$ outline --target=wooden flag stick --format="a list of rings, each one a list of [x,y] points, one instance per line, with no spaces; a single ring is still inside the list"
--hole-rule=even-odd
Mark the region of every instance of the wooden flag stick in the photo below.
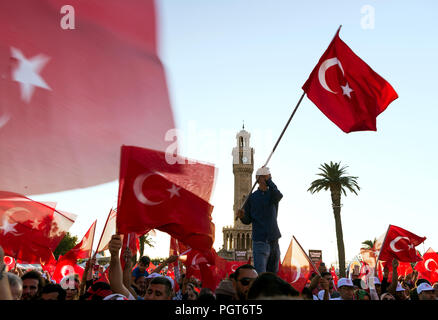
[[[288,120],[272,150],[268,158],[263,166],[264,167],[266,167],[270,160],[277,147],[283,136],[286,130],[295,114],[299,106],[305,95],[305,92],[303,92],[297,104]],[[255,181],[249,193],[246,197],[244,202],[241,208],[242,210],[245,205],[255,187],[257,183],[257,181]],[[237,215],[235,220],[239,219],[238,218]]]

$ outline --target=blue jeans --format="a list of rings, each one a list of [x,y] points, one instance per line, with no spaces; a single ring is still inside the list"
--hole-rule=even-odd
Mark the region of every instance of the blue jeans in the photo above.
[[[280,251],[278,243],[278,240],[269,242],[257,241],[253,241],[253,250],[254,266],[258,274],[260,274],[263,272],[270,272],[277,273],[278,271],[280,256]]]

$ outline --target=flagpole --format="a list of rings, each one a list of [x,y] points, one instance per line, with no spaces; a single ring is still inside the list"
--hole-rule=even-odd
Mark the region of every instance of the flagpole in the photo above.
[[[91,259],[93,248],[95,233],[96,230],[97,218],[94,223],[94,227],[93,236],[92,240],[90,253],[89,258],[90,259]],[[94,255],[94,257],[96,256],[97,252],[97,250]]]
[[[316,270],[317,273],[320,277],[321,275],[319,271],[315,266],[313,263],[313,262],[302,247],[298,241],[294,236],[292,236],[293,238],[304,253],[306,256],[306,257],[311,264],[314,270]]]
[[[108,222],[111,215],[111,213],[113,209],[114,208],[111,208],[107,218],[103,229],[99,240],[98,245],[96,249],[96,251],[93,257],[94,258],[97,254],[97,250],[98,250],[101,243],[102,238]]]
[[[305,95],[305,94],[304,90],[303,92],[293,111],[286,124],[282,131],[273,148],[273,149],[270,154],[263,167],[266,167],[270,160],[277,147],[283,136],[286,130],[295,114],[297,110]],[[242,209],[245,205],[255,187],[257,183],[257,181],[255,181],[248,195],[247,195],[245,200],[241,208]],[[237,220],[237,216],[235,220]]]

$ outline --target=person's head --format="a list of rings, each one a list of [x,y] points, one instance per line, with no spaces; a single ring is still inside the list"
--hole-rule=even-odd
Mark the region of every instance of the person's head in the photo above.
[[[223,279],[219,284],[215,291],[216,299],[216,300],[221,301],[230,301],[234,299],[236,294],[236,292],[232,281],[228,279]]]
[[[436,300],[435,294],[435,290],[430,284],[426,283],[422,283],[416,288],[419,300]]]
[[[139,261],[138,264],[139,271],[142,273],[144,273],[149,266],[151,260],[150,259],[148,256],[142,256]]]
[[[200,292],[197,300],[200,301],[215,301],[216,299],[216,298],[212,290],[208,288],[202,288]]]
[[[395,296],[396,300],[407,300],[408,298],[408,294],[405,292],[410,290],[404,287],[399,283],[398,283],[396,289],[396,291]]]
[[[309,287],[305,286],[301,292],[301,296],[303,299],[304,300],[313,300],[313,296],[312,292]]]
[[[265,272],[260,274],[252,284],[248,291],[248,295],[247,296],[248,300],[259,299],[273,298],[280,299],[299,296],[299,292],[294,289],[291,285],[279,277],[275,274],[270,272]]]
[[[146,290],[146,286],[147,280],[146,282],[146,277],[142,276],[140,276],[136,278],[134,282],[136,286],[136,290],[137,294],[141,295],[142,296],[145,294]]]
[[[236,293],[236,298],[239,300],[246,300],[248,291],[251,284],[257,277],[258,275],[255,267],[249,264],[240,265],[236,270],[234,274],[234,278],[233,283]]]
[[[41,300],[56,300],[61,301],[65,300],[66,294],[65,290],[58,284],[57,284],[49,283],[51,284],[46,284],[43,288],[41,292]]]
[[[271,174],[269,168],[267,167],[260,167],[256,172],[256,180],[259,185],[259,187],[263,189],[267,187],[266,182],[266,180],[270,178]]]
[[[145,300],[171,300],[172,298],[172,285],[168,278],[161,276],[152,279],[146,291],[145,298]]]
[[[340,295],[343,300],[353,300],[354,296],[354,286],[352,280],[348,278],[340,278],[338,281],[338,291]]]
[[[113,294],[113,290],[112,292],[111,287],[108,283],[101,281],[97,281],[92,284],[88,289],[86,293],[81,297],[85,300],[102,300],[107,296]]]
[[[194,287],[193,283],[188,283],[186,288],[187,300],[197,300],[198,298],[198,294]]]
[[[373,276],[368,278],[368,287],[372,289],[375,289],[377,294],[378,294],[379,297],[381,294],[381,283],[378,277]]]
[[[370,294],[366,291],[362,289],[357,289],[355,292],[355,296],[356,300],[371,300],[371,298]]]
[[[438,282],[435,282],[432,287],[434,288],[435,296],[438,301]]]
[[[60,282],[61,287],[65,290],[66,294],[66,296],[65,300],[78,300],[79,298],[79,288],[80,284],[79,275],[75,274],[66,276]]]
[[[15,300],[21,300],[22,293],[23,289],[23,282],[21,278],[14,274],[9,272],[7,272],[8,281],[9,281],[10,290],[12,295],[12,299]]]
[[[329,272],[322,272],[321,274],[321,278],[323,278],[328,281],[329,285],[329,289],[330,291],[334,288],[334,284],[332,274]]]
[[[41,273],[35,270],[32,270],[27,272],[21,277],[23,284],[22,300],[29,300],[38,299],[40,295],[42,289],[45,283],[43,278],[42,277]]]
[[[391,294],[387,292],[385,293],[383,293],[380,298],[382,301],[385,300],[395,300],[395,297]]]

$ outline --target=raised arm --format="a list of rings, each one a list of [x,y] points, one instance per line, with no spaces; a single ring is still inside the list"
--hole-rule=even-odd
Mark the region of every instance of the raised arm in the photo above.
[[[123,295],[129,298],[129,290],[124,286],[123,281],[123,274],[120,262],[119,254],[122,244],[121,238],[119,234],[113,235],[109,244],[109,249],[111,256],[110,264],[109,269],[109,278],[111,289],[114,293],[118,293]]]
[[[0,245],[0,300],[13,300],[7,275],[5,269],[6,266],[4,262],[4,252],[2,247]]]
[[[392,279],[391,283],[388,287],[388,292],[395,296],[398,282],[398,275],[397,270],[399,263],[397,259],[393,259],[392,264]]]
[[[138,295],[132,287],[132,270],[131,272],[132,266],[132,256],[131,251],[129,247],[127,247],[124,252],[124,255],[123,259],[125,260],[125,264],[123,272],[123,282],[124,286],[128,289],[135,299],[137,299]]]
[[[156,268],[150,273],[160,273],[161,271],[167,264],[175,262],[177,259],[178,261],[178,256],[176,255],[171,255],[165,260]]]
[[[277,187],[272,180],[270,174],[269,177],[266,181],[266,183],[269,187],[269,189],[271,193],[271,199],[274,203],[278,203],[282,198],[283,196],[281,192],[279,191]]]
[[[82,277],[79,290],[79,296],[82,296],[84,293],[85,295],[87,281],[91,279],[92,277],[92,271],[95,264],[96,259],[93,257],[87,261],[86,264]]]

